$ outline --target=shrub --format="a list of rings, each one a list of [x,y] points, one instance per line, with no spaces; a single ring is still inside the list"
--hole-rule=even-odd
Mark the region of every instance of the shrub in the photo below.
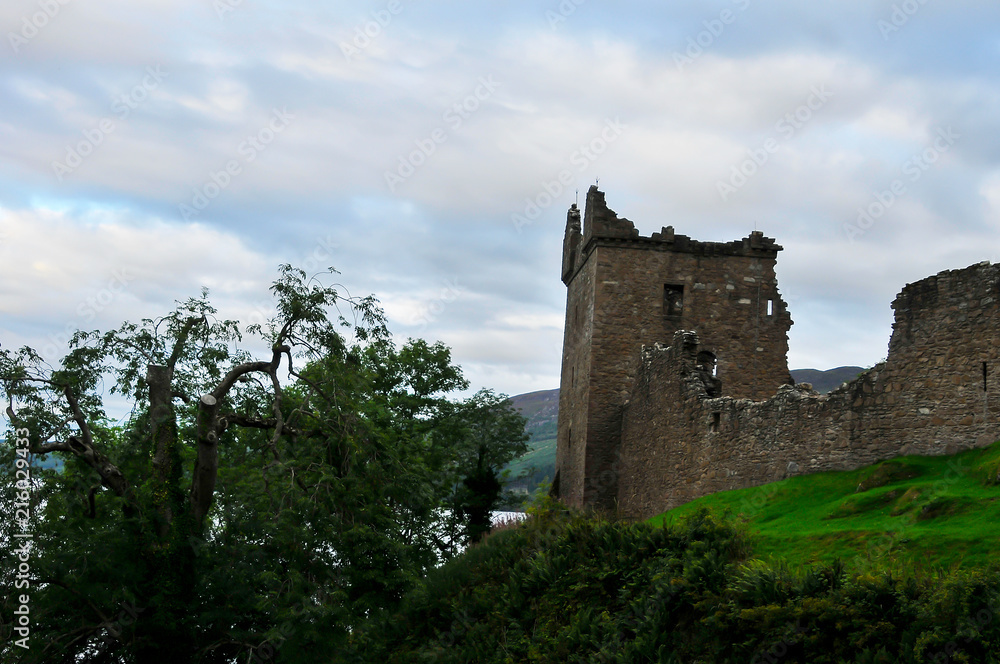
[[[847,569],[842,561],[795,571],[783,562],[751,559],[752,539],[741,524],[701,509],[674,525],[628,524],[546,507],[515,528],[505,529],[428,576],[406,599],[400,611],[351,634],[351,647],[338,661],[389,663],[400,662],[702,662],[706,663],[785,662],[1000,662],[1000,576],[994,571],[953,572],[917,577],[905,570],[871,567],[863,571]]]

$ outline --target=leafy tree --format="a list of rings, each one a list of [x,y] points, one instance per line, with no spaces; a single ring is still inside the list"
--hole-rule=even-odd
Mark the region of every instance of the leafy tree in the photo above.
[[[11,425],[8,441],[27,430],[31,455],[55,454],[65,461],[63,471],[35,469],[33,540],[30,554],[31,648],[25,651],[11,644],[11,623],[4,624],[0,657],[31,662],[176,662],[295,661],[315,658],[317,647],[336,647],[358,623],[394,605],[427,569],[454,555],[476,530],[482,507],[496,503],[491,489],[480,496],[464,480],[496,469],[524,447],[523,421],[489,391],[457,404],[447,396],[468,386],[445,346],[412,339],[399,349],[392,343],[382,311],[372,297],[352,298],[286,264],[272,286],[278,314],[265,325],[247,328],[270,343],[269,358],[257,359],[241,346],[243,332],[236,321],[218,319],[205,291],[163,318],[124,324],[116,331],[78,333],[58,368],[49,367],[33,349],[0,350],[0,388]],[[124,425],[108,421],[101,395],[107,378],[111,393],[129,399],[134,408]],[[17,554],[7,549],[3,559],[4,622],[12,615]],[[14,446],[0,447],[5,504],[19,500],[13,478]],[[2,536],[12,542],[9,519]]]
[[[455,416],[461,427],[458,437],[462,442],[460,463],[461,485],[454,498],[455,515],[466,525],[464,534],[470,542],[477,542],[490,530],[490,516],[502,502],[503,478],[501,474],[504,465],[527,452],[529,435],[524,430],[525,418],[512,409],[506,397],[489,390],[481,390],[468,400],[455,406]]]

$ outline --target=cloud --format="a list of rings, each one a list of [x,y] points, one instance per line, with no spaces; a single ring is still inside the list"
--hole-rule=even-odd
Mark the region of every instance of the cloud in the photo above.
[[[612,207],[648,234],[668,225],[699,240],[729,241],[760,228],[786,247],[778,261],[779,281],[797,324],[791,331],[791,362],[818,367],[872,362],[884,355],[891,297],[908,281],[994,257],[1000,211],[1000,94],[993,4],[927,4],[886,39],[878,29],[894,2],[824,4],[735,2],[693,5],[583,3],[553,26],[545,11],[560,11],[558,2],[533,6],[401,3],[402,10],[372,28],[386,5],[318,5],[299,2],[241,2],[220,17],[209,2],[69,2],[12,57],[0,59],[0,91],[6,103],[0,130],[0,226],[6,234],[0,305],[9,316],[5,337],[37,341],[78,321],[88,298],[107,289],[116,269],[129,268],[136,278],[91,321],[109,328],[125,318],[159,314],[206,284],[238,316],[252,316],[279,262],[337,267],[351,292],[380,296],[399,336],[419,334],[448,341],[474,381],[515,393],[557,385],[565,292],[558,275],[566,208],[598,178]],[[949,126],[962,136],[914,180],[906,168]],[[898,179],[906,190],[858,236],[845,230]],[[61,181],[53,169],[107,120],[115,125]],[[0,7],[0,26],[14,32],[39,9],[35,0],[14,0]],[[276,109],[292,116],[283,131],[268,130]],[[152,66],[166,75],[135,99]],[[513,223],[532,204],[538,211],[529,225]],[[721,29],[714,22],[726,8],[736,17]],[[610,140],[602,136],[610,121],[624,128]],[[208,205],[187,214],[200,193]],[[720,182],[736,189],[723,198]]]
[[[103,211],[77,212],[39,208],[31,210],[0,209],[1,254],[0,279],[5,285],[0,302],[10,332],[24,336],[32,328],[49,328],[63,333],[67,329],[115,328],[122,321],[162,315],[173,308],[174,301],[197,295],[203,285],[210,288],[221,303],[248,302],[266,292],[269,275],[261,268],[271,261],[247,248],[239,238],[195,223],[179,226],[157,221],[137,222],[128,215]]]

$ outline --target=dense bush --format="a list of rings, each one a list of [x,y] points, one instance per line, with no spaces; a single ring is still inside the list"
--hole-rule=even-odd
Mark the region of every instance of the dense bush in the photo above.
[[[693,662],[718,663],[831,662],[1000,662],[1000,576],[990,571],[970,571],[918,577],[901,570],[849,570],[839,563],[797,571],[782,564],[752,559],[752,539],[742,525],[701,510],[675,526],[616,523],[551,508],[540,510],[525,525],[496,533],[458,559],[435,571],[408,597],[395,615],[377,620],[352,635],[351,650],[340,657],[343,662],[491,662]]]

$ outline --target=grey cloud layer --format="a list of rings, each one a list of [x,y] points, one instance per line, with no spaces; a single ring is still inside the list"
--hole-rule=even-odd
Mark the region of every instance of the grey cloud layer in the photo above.
[[[1000,10],[987,2],[918,2],[893,23],[894,2],[843,2],[833,6],[739,0],[668,9],[652,3],[581,3],[558,22],[559,2],[516,7],[374,2],[345,11],[302,3],[228,3],[232,11],[216,12],[211,2],[68,2],[15,51],[10,41],[41,8],[37,2],[17,0],[0,7],[0,23],[9,55],[0,60],[0,249],[17,258],[0,264],[0,279],[20,285],[3,293],[3,343],[42,341],[80,318],[78,310],[125,262],[142,257],[135,281],[84,323],[108,327],[127,317],[157,314],[206,283],[236,312],[253,312],[279,261],[337,266],[351,290],[381,295],[398,334],[439,338],[452,345],[474,382],[518,393],[557,385],[564,290],[557,275],[565,208],[598,177],[611,205],[647,234],[669,224],[700,240],[730,240],[759,227],[787,247],[777,270],[794,317],[790,361],[793,367],[872,363],[885,354],[892,297],[906,281],[986,259],[1000,260],[1000,86],[996,35]],[[959,137],[913,178],[912,161],[950,127]],[[849,231],[898,179],[906,186],[859,234]],[[538,211],[529,225],[511,223],[532,204]],[[600,138],[609,121],[622,123],[613,141]],[[80,161],[60,178],[54,163],[67,164],[74,151]],[[279,131],[272,126],[277,111],[291,115]],[[734,188],[722,197],[719,182]]]

